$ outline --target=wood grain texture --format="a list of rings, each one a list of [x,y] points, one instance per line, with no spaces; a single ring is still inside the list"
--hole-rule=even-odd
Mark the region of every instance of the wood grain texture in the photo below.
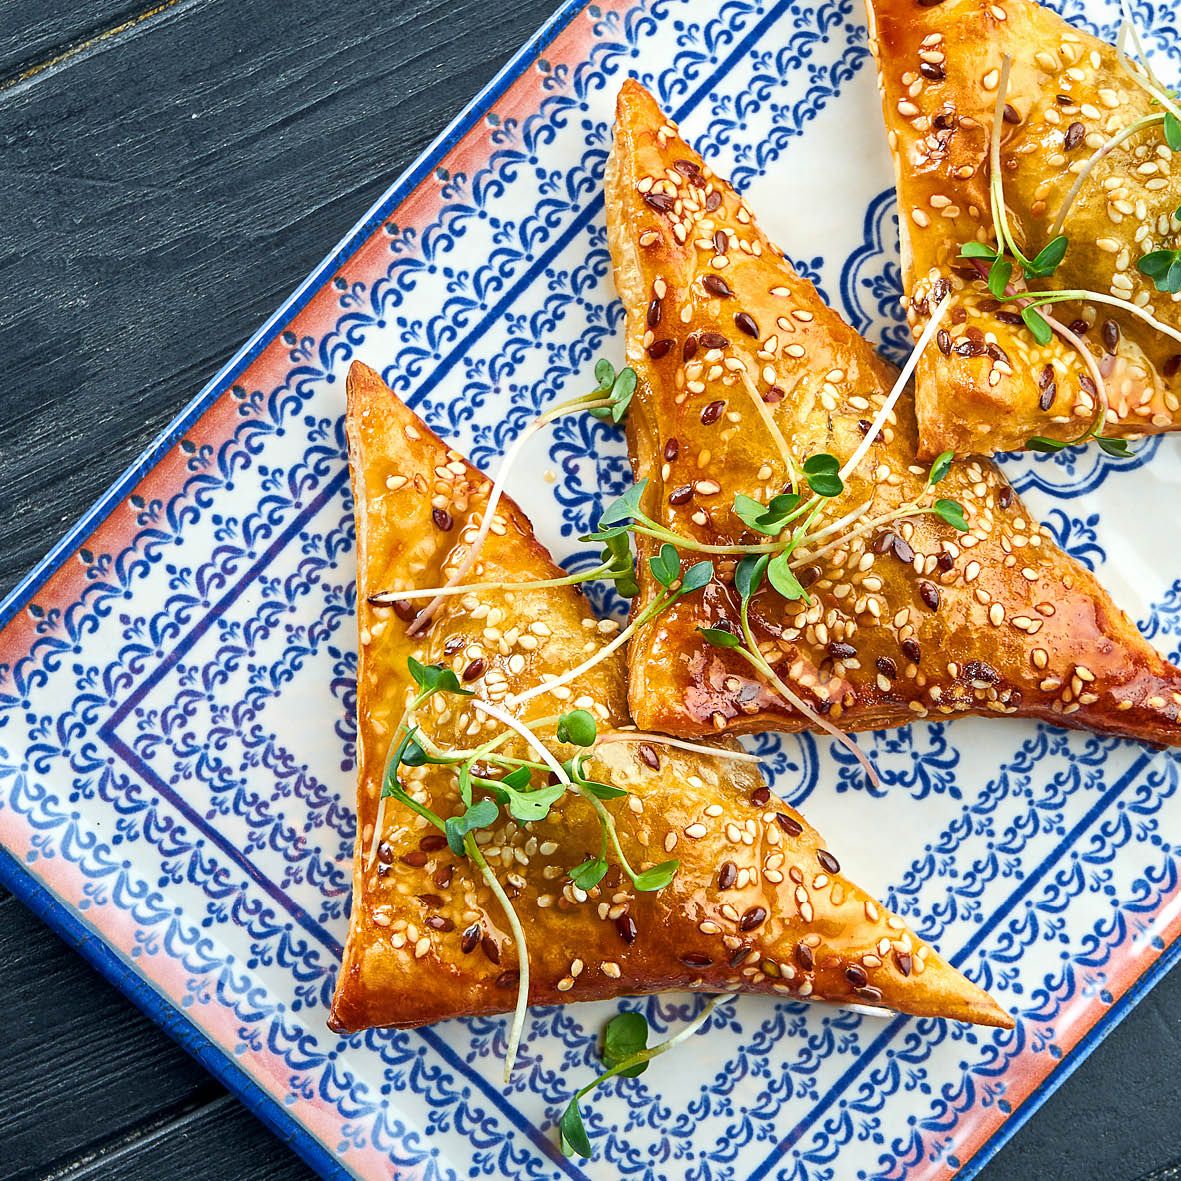
[[[91,46],[86,41],[152,4],[0,1],[0,81],[69,50],[64,59],[0,93],[0,350],[7,380],[0,386],[0,591],[7,591],[140,451],[548,14],[557,0],[357,0],[345,6],[293,0],[190,0]],[[311,1173],[196,1064],[15,901],[0,897],[0,981],[6,1014],[0,1030],[0,1177],[8,1181],[151,1181],[168,1176],[233,1181],[297,1181]],[[1174,972],[1065,1084],[980,1176],[986,1181],[1087,1177],[1126,1181],[1181,1155],[1181,1105],[1174,1079],[1181,1065],[1181,972]]]
[[[4,1175],[35,1179],[69,1163],[94,1145],[97,1135],[114,1140],[136,1133],[141,1126],[217,1099],[222,1090],[197,1063],[163,1035],[122,996],[12,898],[0,900],[0,991],[12,1020],[0,1038],[0,1159],[10,1171]],[[61,1073],[58,1080],[47,1079],[47,1067]]]
[[[41,1181],[159,1181],[163,1178],[220,1181],[242,1177],[255,1181],[314,1181],[316,1174],[275,1140],[271,1132],[227,1094],[170,1119],[143,1126],[133,1134],[103,1143],[68,1167],[45,1176]]]
[[[49,3],[30,3],[26,0],[0,0],[0,90],[24,78],[32,78],[52,68],[63,59],[96,48],[131,24],[152,18],[160,9],[175,4],[177,0],[123,0],[97,5],[86,0],[53,0]]]

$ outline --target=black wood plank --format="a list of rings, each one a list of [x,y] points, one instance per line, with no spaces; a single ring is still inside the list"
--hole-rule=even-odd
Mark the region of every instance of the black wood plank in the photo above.
[[[10,380],[0,431],[6,534],[0,565],[0,587],[8,589],[285,296],[552,8],[552,0],[411,0],[395,5],[369,0],[339,6],[254,0],[249,3],[202,3],[140,30],[115,49],[74,61],[29,87],[0,94],[0,346]]]
[[[97,1133],[115,1136],[131,1131],[144,1122],[216,1098],[222,1089],[187,1055],[13,898],[0,901],[0,996],[4,996],[4,1032],[0,1039],[0,1175],[37,1178],[91,1146]]]
[[[0,478],[6,527],[0,562],[0,589],[7,589],[106,486],[548,13],[555,0],[419,0],[323,5],[306,0],[189,0],[114,37],[91,40],[148,5],[0,0],[0,85],[26,67],[64,58],[0,93],[0,346],[8,379],[0,391]],[[12,900],[0,898],[0,985],[5,986],[6,1020],[0,1043],[0,1177],[154,1178],[201,1176],[226,1181],[304,1178],[308,1171],[178,1049]],[[1124,1181],[1181,1155],[1181,1109],[1173,1079],[1181,1062],[1181,974],[1175,972],[1060,1090],[982,1175],[985,1181],[1084,1176]]]
[[[0,87],[36,76],[69,55],[102,48],[136,22],[149,20],[176,4],[178,0],[104,0],[52,0],[48,3],[25,0],[0,0]]]
[[[316,1175],[290,1152],[284,1150],[267,1129],[230,1096],[224,1096],[198,1109],[184,1114],[166,1124],[144,1127],[137,1136],[102,1145],[67,1169],[58,1170],[44,1177],[41,1181],[142,1181],[147,1178],[207,1179],[211,1181],[227,1181],[240,1177],[256,1181],[314,1181]]]

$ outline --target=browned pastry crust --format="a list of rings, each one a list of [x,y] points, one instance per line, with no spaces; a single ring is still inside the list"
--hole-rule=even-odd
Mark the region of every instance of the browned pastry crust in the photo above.
[[[543,822],[525,826],[501,820],[482,849],[513,900],[528,937],[533,1004],[550,1004],[676,989],[737,990],[894,1007],[900,1011],[1009,1026],[1012,1020],[985,994],[846,878],[814,829],[769,792],[753,765],[657,746],[620,742],[601,745],[589,771],[632,793],[609,803],[629,857],[638,869],[677,856],[683,863],[671,886],[658,893],[638,893],[614,871],[586,896],[572,885],[566,871],[598,848],[598,824],[582,799],[567,796]],[[486,479],[443,443],[364,366],[355,363],[348,379],[348,431],[357,511],[359,660],[358,685],[359,820],[350,929],[329,1023],[340,1031],[383,1025],[412,1026],[451,1017],[508,1010],[515,1004],[517,958],[503,914],[471,863],[452,855],[438,832],[394,801],[388,802],[379,858],[366,866],[386,750],[409,692],[406,657],[447,664],[491,702],[572,665],[604,643],[599,626],[572,587],[452,597],[423,638],[411,639],[396,611],[366,601],[377,590],[437,584],[462,556],[489,487]],[[471,579],[516,582],[559,575],[516,505],[504,501]],[[623,657],[602,662],[559,702],[542,696],[521,712],[534,719],[576,704],[596,712],[602,734],[625,720]],[[471,746],[476,716],[464,699],[439,697],[425,724],[442,745]],[[445,817],[461,809],[453,773],[436,765],[411,771],[408,786]]]
[[[896,172],[904,281],[916,333],[927,320],[935,283],[950,280],[954,301],[941,349],[930,348],[917,368],[916,399],[921,455],[1021,449],[1035,434],[1066,441],[1081,434],[1093,419],[1095,384],[1077,350],[1057,337],[1040,347],[1009,305],[998,306],[977,271],[958,257],[961,244],[978,239],[995,246],[989,200],[989,153],[1003,55],[1013,60],[1001,150],[1005,194],[1013,236],[1029,257],[1048,242],[1057,213],[1082,164],[1113,134],[1160,107],[1121,69],[1113,48],[1031,0],[944,0],[929,7],[920,0],[868,0],[873,50],[878,63],[884,113]],[[1099,162],[1068,213],[1064,229],[1072,242],[1055,276],[1030,283],[1037,290],[1085,289],[1139,301],[1171,328],[1181,327],[1181,306],[1136,269],[1137,259],[1155,249],[1175,249],[1181,224],[1173,215],[1181,194],[1159,123],[1136,134]],[[1181,345],[1125,311],[1096,303],[1066,302],[1049,309],[1064,325],[1078,322],[1085,343],[1103,369],[1111,408],[1104,434],[1125,437],[1175,430],[1181,422]]]
[[[880,524],[825,554],[830,538],[798,552],[797,576],[808,586],[812,604],[786,601],[764,587],[750,612],[759,644],[786,683],[842,730],[867,730],[960,713],[1022,715],[1169,744],[1180,743],[1181,672],[1164,661],[1086,570],[1059,549],[1028,513],[992,462],[960,459],[933,493],[924,493],[928,466],[915,463],[915,428],[910,397],[903,395],[889,424],[817,525],[868,506],[843,534],[919,500],[929,506],[936,495],[963,503],[970,530],[962,534],[930,514]],[[747,529],[730,508],[738,491],[765,502],[785,487],[786,467],[753,399],[761,397],[798,465],[818,451],[849,459],[894,382],[895,372],[795,272],[759,229],[738,195],[684,142],[643,87],[628,81],[621,90],[614,151],[609,165],[607,207],[617,286],[627,310],[627,353],[640,378],[628,416],[634,475],[649,481],[645,510],[658,522],[703,544],[767,541]],[[739,630],[732,558],[717,560],[718,578],[700,595],[686,597],[638,632],[629,649],[631,708],[639,726],[685,736],[805,728],[810,724],[735,653],[711,647],[698,633],[699,625]],[[660,590],[642,561],[640,607]],[[641,537],[644,556],[656,545]]]

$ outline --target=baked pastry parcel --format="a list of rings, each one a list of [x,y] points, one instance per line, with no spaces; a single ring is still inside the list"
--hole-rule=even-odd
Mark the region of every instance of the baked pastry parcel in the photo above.
[[[717,575],[700,595],[683,598],[637,631],[629,649],[631,710],[639,726],[684,736],[812,727],[869,730],[964,713],[1026,716],[1174,745],[1180,740],[1181,672],[1162,659],[1087,570],[1056,546],[990,460],[945,456],[932,468],[915,460],[916,430],[909,393],[886,408],[897,375],[792,269],[759,228],[743,200],[689,147],[642,86],[628,81],[621,91],[607,186],[609,235],[618,289],[626,308],[627,357],[639,378],[627,417],[633,470],[643,492],[636,538],[644,559],[674,536],[684,558],[712,551]],[[756,591],[748,591],[752,545],[773,556]],[[642,560],[637,614],[662,590]]]
[[[580,890],[569,872],[600,850],[600,827],[590,804],[577,792],[567,792],[541,821],[519,823],[502,813],[478,832],[478,848],[518,914],[528,950],[530,1003],[551,1004],[677,989],[754,992],[873,1005],[1006,1027],[1013,1022],[992,1000],[842,873],[837,858],[801,815],[771,794],[752,761],[734,761],[734,743],[705,751],[682,750],[627,735],[623,657],[599,662],[572,690],[537,697],[514,713],[530,721],[577,707],[594,716],[598,734],[585,769],[588,778],[623,791],[605,801],[630,865],[639,872],[677,858],[676,872],[661,890],[637,890],[614,854],[601,883]],[[420,731],[444,749],[471,748],[504,728],[473,705],[478,700],[510,709],[512,694],[604,647],[604,631],[573,587],[511,589],[517,584],[562,577],[518,507],[503,499],[468,581],[500,588],[449,597],[421,634],[409,635],[407,611],[369,603],[374,592],[438,585],[464,556],[489,493],[488,480],[436,437],[368,368],[356,363],[349,374],[347,426],[355,493],[358,547],[358,833],[350,926],[329,1024],[338,1031],[417,1024],[514,1008],[521,967],[507,916],[470,856],[456,855],[439,829],[395,798],[387,799],[380,822],[378,794],[400,715],[419,687],[408,674],[408,658],[447,669],[473,696],[439,692],[419,714]],[[455,765],[402,766],[399,778],[417,804],[447,818],[463,813]],[[573,749],[543,724],[536,730],[564,759]]]
[[[1112,439],[1175,430],[1181,422],[1181,320],[1180,222],[1175,214],[1181,199],[1174,149],[1181,149],[1181,126],[1151,94],[1159,84],[1122,66],[1115,49],[1032,0],[867,0],[889,143],[896,170],[904,284],[910,321],[917,333],[947,290],[952,300],[942,333],[917,366],[916,398],[920,455],[930,458],[944,450],[987,453],[1025,448],[1031,439],[1074,440],[1092,430]],[[1010,238],[1031,268],[1007,248],[993,292],[986,281],[993,266],[987,252],[962,258],[963,244],[995,250],[999,239],[989,186],[999,177]],[[1044,318],[1035,331],[1022,320],[1023,301],[995,297],[1080,290],[1091,295],[1034,309]],[[1097,421],[1100,399],[1108,404],[1105,423]],[[990,157],[995,140],[999,149],[999,174]]]

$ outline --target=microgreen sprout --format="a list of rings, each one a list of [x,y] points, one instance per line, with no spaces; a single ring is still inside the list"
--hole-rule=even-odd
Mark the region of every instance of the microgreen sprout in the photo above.
[[[637,375],[630,366],[616,372],[611,362],[605,358],[601,358],[596,364],[594,372],[598,383],[594,394],[607,401],[609,405],[591,407],[588,411],[595,417],[619,424],[625,416],[637,384]]]
[[[392,743],[386,762],[367,864],[371,866],[376,858],[383,828],[385,800],[394,798],[445,832],[445,822],[431,810],[412,798],[401,783],[398,774],[401,765],[416,766],[428,761],[416,736],[418,727],[412,721],[415,712],[437,693],[452,693],[463,696],[471,696],[471,692],[462,688],[453,670],[440,665],[423,665],[412,657],[407,660],[410,676],[418,691],[406,708],[393,733],[404,735],[395,747]]]
[[[625,729],[608,732],[600,738],[600,744],[625,743],[643,743],[655,746],[664,746],[730,761],[748,762],[757,764],[762,761],[760,756],[747,752],[736,747],[732,749],[726,746],[715,746],[675,739],[665,735],[637,730]]]
[[[621,559],[612,554],[609,559],[605,551],[598,566],[558,578],[517,582],[468,583],[423,589],[389,590],[370,595],[367,601],[374,606],[390,606],[402,601],[410,602],[421,599],[493,592],[511,592],[559,588],[602,579],[620,577]],[[632,573],[630,548],[627,552],[627,572]]]
[[[1155,113],[1136,120],[1110,137],[1094,151],[1079,171],[1073,184],[1060,206],[1050,229],[1051,238],[1061,235],[1070,209],[1095,168],[1104,158],[1130,138],[1152,127],[1163,123],[1166,140],[1173,150],[1181,149],[1181,134],[1177,140],[1177,147],[1173,148],[1170,138],[1172,127],[1181,133],[1181,126],[1172,115]]]
[[[597,726],[593,715],[585,709],[577,709],[560,716],[556,730],[557,742],[576,745],[582,747],[594,746],[597,734]]]
[[[788,492],[775,495],[765,505],[759,501],[742,493],[736,494],[732,511],[746,526],[756,532],[769,536],[778,536],[789,522],[797,518],[807,508],[798,494]]]
[[[1181,250],[1158,249],[1143,255],[1137,262],[1137,269],[1152,281],[1157,291],[1175,294],[1181,292]]]
[[[928,486],[932,487],[943,480],[950,470],[955,454],[949,450],[937,456],[929,471],[927,482]]]
[[[1045,348],[1056,334],[1079,353],[1088,369],[1095,389],[1093,420],[1081,434],[1065,441],[1034,435],[1026,444],[1034,451],[1056,452],[1094,438],[1102,450],[1114,456],[1126,457],[1132,455],[1125,441],[1102,434],[1109,410],[1106,386],[1090,352],[1081,339],[1046,310],[1048,304],[1066,301],[1094,302],[1116,307],[1179,342],[1181,334],[1132,301],[1088,289],[1032,291],[1026,287],[1027,280],[1052,278],[1065,257],[1070,241],[1063,232],[1069,210],[1098,163],[1131,137],[1160,124],[1170,150],[1181,150],[1181,110],[1148,64],[1126,0],[1121,0],[1125,18],[1116,47],[1120,63],[1129,76],[1165,110],[1141,117],[1105,140],[1084,163],[1056,214],[1047,244],[1030,260],[1017,245],[1009,225],[1001,163],[1001,149],[1011,57],[1004,55],[998,83],[990,148],[990,201],[996,247],[974,240],[962,245],[960,256],[973,261],[995,299],[1016,303],[1022,320],[1037,344]],[[1160,249],[1145,253],[1136,264],[1140,272],[1153,281],[1157,291],[1181,294],[1181,251]],[[1130,34],[1140,61],[1136,69],[1123,48]],[[1013,283],[1015,264],[1021,265],[1021,284]],[[1181,221],[1180,208],[1172,216]]]
[[[960,503],[950,499],[940,498],[935,501],[932,510],[939,518],[959,531],[966,532],[968,527],[963,507]]]
[[[850,457],[840,469],[839,474],[842,480],[848,480],[876,440],[889,420],[898,401],[908,387],[920,360],[934,338],[953,302],[949,292],[931,312],[929,320],[897,377],[890,391],[858,446]]]
[[[473,835],[469,833],[465,838],[464,847],[470,859],[477,865],[485,882],[503,910],[510,927],[518,957],[518,985],[517,998],[506,1051],[504,1077],[506,1084],[510,1080],[524,1026],[528,1002],[530,975],[529,954],[524,930],[514,906],[477,845]]]
[[[836,457],[827,453],[819,453],[809,457],[804,463],[803,468],[808,483],[813,492],[819,497],[832,498],[840,495],[844,488],[843,480],[840,474],[840,464]]]
[[[560,1144],[565,1156],[586,1159],[594,1154],[583,1122],[579,1103],[585,1096],[613,1076],[634,1077],[642,1072],[651,1060],[667,1052],[693,1035],[706,1024],[717,1007],[733,999],[733,992],[712,997],[699,1014],[679,1032],[663,1042],[648,1047],[648,1027],[646,1019],[639,1013],[620,1013],[609,1022],[602,1046],[602,1060],[607,1070],[576,1092],[567,1105],[559,1121]]]
[[[793,487],[799,483],[798,471],[789,446],[772,412],[748,371],[744,367],[738,371],[741,381],[765,428],[774,441],[785,470],[788,481]]]

